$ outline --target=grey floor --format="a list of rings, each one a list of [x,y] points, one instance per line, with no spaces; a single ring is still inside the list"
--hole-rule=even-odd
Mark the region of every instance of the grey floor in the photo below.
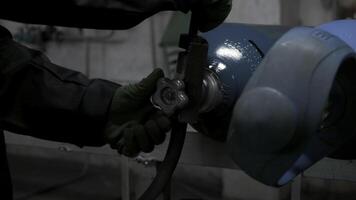
[[[85,153],[71,153],[59,151],[56,149],[46,149],[30,147],[14,149],[9,153],[9,159],[14,188],[15,200],[99,200],[117,200],[121,199],[121,170],[119,160],[109,156],[92,155]],[[222,194],[223,183],[221,183],[221,178],[214,168],[204,168],[196,166],[179,166],[176,170],[172,185],[172,200],[199,200],[197,199],[211,200],[223,199]],[[326,180],[314,178],[303,178],[302,200],[356,200],[356,183],[352,182],[331,180]],[[146,188],[154,174],[154,168],[146,168],[137,164],[132,166],[131,175],[131,191],[132,199],[137,199],[139,192]],[[253,194],[255,188],[250,188]]]
[[[120,199],[120,173],[115,169],[103,168],[91,166],[86,167],[83,163],[72,162],[66,161],[66,162],[55,159],[43,159],[32,157],[14,155],[10,155],[9,158],[13,182],[15,199],[21,199],[38,200],[47,199],[60,200],[65,199],[69,200],[74,199],[98,199],[109,200]],[[39,193],[35,195],[30,195],[36,193]]]
[[[98,158],[88,157],[84,154],[75,154],[65,158],[65,153],[57,151],[45,152],[46,157],[17,154],[9,153],[9,161],[13,182],[15,200],[78,200],[82,199],[89,200],[117,200],[121,199],[121,182],[120,167],[107,164],[100,166],[92,163],[92,161],[98,162]],[[193,200],[204,199],[201,194],[205,195],[210,193],[214,190],[204,192],[204,188],[210,188],[203,185],[205,181],[193,180],[193,186],[189,184],[186,180],[178,180],[174,179],[172,185],[172,199],[180,199]],[[136,180],[131,181],[132,195],[133,199],[137,198],[134,193],[136,185],[145,182],[144,185],[150,181],[137,174],[137,171],[132,173],[131,178]],[[189,173],[190,170],[184,169],[179,169],[178,173],[182,174]],[[202,187],[195,190],[194,182]],[[141,171],[144,173],[147,169]],[[52,156],[49,159],[48,155]]]

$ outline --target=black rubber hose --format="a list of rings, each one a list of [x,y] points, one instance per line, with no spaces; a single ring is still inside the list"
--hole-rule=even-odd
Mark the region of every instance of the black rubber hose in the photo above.
[[[140,200],[153,200],[157,199],[164,189],[167,184],[170,180],[179,160],[183,148],[187,130],[187,123],[183,123],[176,121],[173,124],[168,149],[165,157],[159,168],[157,173],[152,183],[151,184],[139,199]]]

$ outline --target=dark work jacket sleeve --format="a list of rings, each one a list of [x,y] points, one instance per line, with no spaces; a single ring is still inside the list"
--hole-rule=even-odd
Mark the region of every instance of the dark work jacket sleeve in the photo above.
[[[111,82],[100,80],[90,80],[80,73],[69,70],[56,65],[50,62],[41,52],[29,49],[13,41],[10,33],[4,28],[0,26],[0,129],[6,130],[17,133],[55,141],[66,142],[75,144],[79,146],[99,146],[104,144],[102,135],[107,118],[108,109],[109,109],[114,92],[119,86]]]
[[[0,8],[0,18],[28,23],[54,25],[85,28],[108,29],[127,29],[132,27],[149,17],[160,11],[171,10],[176,10],[187,11],[193,2],[198,0],[2,0]]]

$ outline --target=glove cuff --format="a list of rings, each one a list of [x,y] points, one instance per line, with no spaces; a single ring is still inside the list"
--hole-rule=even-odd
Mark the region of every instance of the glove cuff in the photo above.
[[[105,126],[108,120],[108,115],[110,106],[114,92],[119,86],[119,85],[103,80],[97,80],[92,81],[83,97],[80,108],[81,117],[85,119],[86,122],[91,123],[92,130],[88,131],[90,132],[83,131],[83,138],[86,138],[84,143],[77,145],[90,146],[100,146],[106,143],[101,140],[103,131],[105,130]]]

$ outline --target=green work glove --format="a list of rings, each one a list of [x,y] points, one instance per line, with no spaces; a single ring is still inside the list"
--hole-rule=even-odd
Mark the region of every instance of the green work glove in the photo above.
[[[209,31],[224,22],[225,18],[226,19],[230,12],[232,7],[232,0],[176,0],[178,6],[181,11],[186,12],[190,10],[194,13],[199,16],[199,30],[203,32]]]
[[[147,78],[136,84],[121,87],[115,92],[110,109],[109,120],[105,133],[105,138],[112,148],[117,150],[121,154],[131,157],[137,156],[142,151],[147,153],[152,151],[155,145],[162,144],[165,138],[165,133],[170,130],[171,126],[169,118],[154,108],[150,102],[150,98],[156,90],[156,84],[158,80],[164,76],[162,70],[158,69],[150,74]]]

